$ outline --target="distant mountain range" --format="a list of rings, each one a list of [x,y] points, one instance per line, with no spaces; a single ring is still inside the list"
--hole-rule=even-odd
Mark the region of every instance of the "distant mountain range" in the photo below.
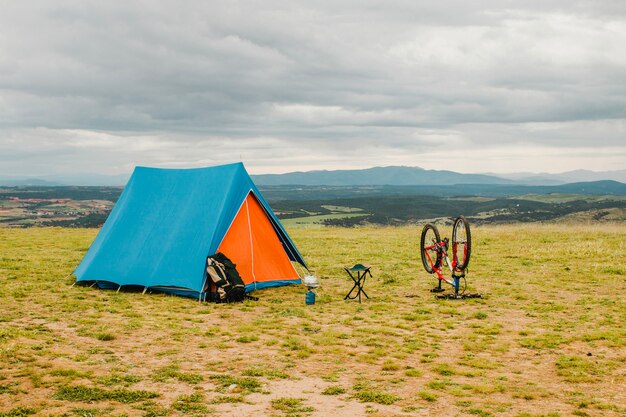
[[[52,186],[60,186],[65,185],[61,183],[57,183],[36,178],[0,178],[0,186],[18,187],[35,186],[39,187]]]
[[[258,186],[302,185],[308,186],[445,186],[465,184],[484,185],[539,185],[543,186],[582,182],[610,180],[626,183],[626,170],[597,172],[584,170],[579,170],[555,174],[542,173],[480,174],[464,174],[447,170],[429,170],[417,167],[394,166],[354,170],[329,170],[285,173],[277,174],[251,175]],[[120,186],[126,184],[129,174],[111,176],[95,174],[79,174],[75,175],[61,175],[34,177],[0,177],[0,185],[9,186],[60,186],[65,185],[88,186]]]
[[[555,185],[578,182],[584,182],[610,180],[626,183],[626,169],[621,170],[597,172],[586,170],[575,170],[557,174],[541,173],[523,173],[501,174],[486,174],[493,175],[512,180],[527,185]]]
[[[276,185],[259,186],[265,198],[270,202],[290,200],[298,201],[307,200],[327,200],[361,198],[400,197],[413,196],[460,197],[474,196],[504,198],[533,194],[540,195],[556,194],[602,196],[626,196],[626,183],[609,180],[602,181],[582,182],[556,185],[491,184],[477,184],[431,185],[397,186],[384,185],[354,186]]]
[[[253,179],[257,185],[267,186],[288,185],[318,186],[322,185],[335,186],[377,186],[382,185],[405,186],[430,186],[470,184],[479,185],[493,184],[504,185],[558,185],[570,183],[610,180],[626,183],[626,170],[599,172],[580,170],[556,174],[540,174],[524,173],[502,174],[463,174],[446,170],[428,170],[417,167],[391,166],[356,170],[342,170],[297,172],[278,174],[252,175]]]
[[[470,184],[511,184],[515,181],[490,175],[472,174],[463,174],[445,170],[427,170],[416,167],[392,166],[388,167],[376,167],[367,169],[355,170],[314,171],[277,174],[253,175],[252,178],[257,185],[267,186],[274,185],[313,185],[346,186],[387,185],[401,186],[414,185],[439,185]]]
[[[74,175],[56,175],[36,177],[0,177],[0,185],[5,186],[19,187],[32,186],[125,186],[131,174],[112,175],[90,174],[76,174]]]

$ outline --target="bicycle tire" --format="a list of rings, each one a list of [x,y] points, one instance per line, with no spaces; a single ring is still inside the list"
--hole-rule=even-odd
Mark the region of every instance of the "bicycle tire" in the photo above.
[[[442,256],[441,251],[434,249],[426,249],[436,243],[441,242],[439,231],[435,225],[429,223],[425,225],[422,231],[420,242],[420,250],[422,262],[425,269],[428,273],[435,273],[434,269],[441,267]],[[431,266],[431,260],[433,260],[433,254],[435,259]]]
[[[464,216],[458,216],[454,222],[452,236],[452,246],[454,259],[457,259],[456,268],[461,271],[467,268],[471,254],[471,235],[469,223]]]

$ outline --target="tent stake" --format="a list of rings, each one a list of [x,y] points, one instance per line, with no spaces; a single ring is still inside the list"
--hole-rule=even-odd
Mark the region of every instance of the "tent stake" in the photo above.
[[[142,293],[143,294],[145,294],[148,288],[149,287],[144,287],[144,289]]]
[[[120,289],[121,289],[121,285],[120,284],[116,292],[119,293]]]

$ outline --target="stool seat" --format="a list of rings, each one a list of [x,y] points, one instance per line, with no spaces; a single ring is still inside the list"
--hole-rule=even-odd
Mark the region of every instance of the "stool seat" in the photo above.
[[[361,293],[367,298],[369,297],[364,290],[365,281],[366,275],[372,276],[371,274],[370,267],[365,265],[358,263],[353,266],[349,268],[345,267],[343,268],[350,277],[354,283],[353,287],[351,289],[348,294],[344,298],[344,300],[349,299],[355,299],[358,297],[360,304],[361,300]],[[356,294],[352,295],[352,294],[356,289]],[[356,272],[356,276],[352,274]]]
[[[352,272],[363,271],[368,270],[371,268],[362,264],[358,263],[359,264],[355,264],[353,267],[349,268],[345,268],[343,269],[347,269]]]

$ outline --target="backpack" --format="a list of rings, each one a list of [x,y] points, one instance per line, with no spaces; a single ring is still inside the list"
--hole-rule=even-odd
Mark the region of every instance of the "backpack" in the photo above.
[[[207,260],[206,272],[216,290],[217,294],[216,302],[237,302],[242,301],[245,297],[245,287],[242,279],[236,269],[236,266],[230,259],[220,252],[206,258]]]

